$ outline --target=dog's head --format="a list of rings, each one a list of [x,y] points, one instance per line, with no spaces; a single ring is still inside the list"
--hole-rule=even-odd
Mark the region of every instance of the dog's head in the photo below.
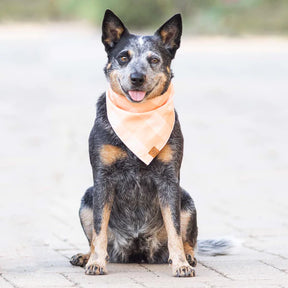
[[[111,10],[106,10],[102,27],[102,41],[108,56],[108,62],[104,70],[107,77],[113,90],[119,94],[124,96],[132,102],[142,102],[160,95],[166,91],[170,83],[172,77],[172,73],[170,67],[171,61],[180,45],[180,40],[182,32],[182,24],[181,15],[177,14],[170,19],[157,30],[153,36],[139,36],[130,34],[120,19]]]

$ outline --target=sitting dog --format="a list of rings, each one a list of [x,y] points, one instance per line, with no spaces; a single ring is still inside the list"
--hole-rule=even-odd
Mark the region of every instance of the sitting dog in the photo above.
[[[157,30],[153,36],[138,36],[130,34],[119,18],[112,11],[106,10],[102,28],[102,39],[108,58],[108,62],[104,70],[109,83],[109,88],[99,99],[97,105],[97,116],[89,140],[90,161],[93,171],[94,185],[87,190],[82,199],[79,213],[82,226],[89,242],[90,250],[89,254],[78,254],[72,257],[70,261],[73,265],[83,266],[87,275],[99,275],[107,273],[106,261],[120,263],[142,262],[149,263],[171,263],[173,275],[180,277],[191,277],[195,275],[194,267],[197,262],[194,256],[194,250],[197,240],[197,228],[196,211],[192,198],[180,185],[179,178],[183,152],[183,138],[178,117],[173,105],[173,87],[171,80],[173,76],[170,65],[180,44],[182,28],[181,14],[175,15]]]

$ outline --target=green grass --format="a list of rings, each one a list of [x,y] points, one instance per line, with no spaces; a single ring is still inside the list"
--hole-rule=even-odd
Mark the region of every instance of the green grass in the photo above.
[[[79,20],[84,19],[96,25],[100,25],[105,10],[109,8],[115,12],[125,23],[128,27],[140,29],[143,28],[157,27],[169,17],[176,13],[182,13],[185,25],[185,32],[197,34],[221,34],[230,35],[253,34],[288,34],[288,0],[177,0],[123,0],[119,1],[113,0],[9,0],[0,0],[0,21],[37,21],[48,20],[52,21],[65,20]]]

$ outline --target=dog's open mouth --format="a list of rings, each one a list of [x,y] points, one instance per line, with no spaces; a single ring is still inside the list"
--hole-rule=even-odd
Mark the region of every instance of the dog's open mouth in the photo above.
[[[118,81],[122,90],[126,96],[129,100],[137,103],[138,102],[142,102],[146,96],[146,99],[152,91],[157,87],[160,82],[160,79],[152,89],[148,91],[132,90],[125,90],[121,84],[121,82],[119,78]]]
[[[129,90],[128,92],[133,101],[138,102],[142,101],[144,98],[146,94],[146,92],[144,91],[135,91]]]

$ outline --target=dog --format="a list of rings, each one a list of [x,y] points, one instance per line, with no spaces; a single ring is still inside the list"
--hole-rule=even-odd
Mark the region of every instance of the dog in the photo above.
[[[173,126],[167,142],[161,150],[152,151],[152,160],[148,165],[136,156],[121,140],[115,132],[108,118],[107,109],[107,93],[103,93],[97,103],[97,116],[89,138],[89,148],[90,160],[93,172],[94,185],[87,190],[82,199],[79,213],[81,224],[90,246],[90,252],[86,254],[76,254],[70,260],[71,264],[84,267],[86,275],[101,275],[107,273],[106,265],[108,261],[114,263],[169,263],[172,268],[172,275],[180,277],[195,277],[194,267],[198,264],[194,254],[198,234],[196,210],[192,197],[180,185],[180,169],[183,153],[183,138],[177,114],[173,108]],[[130,33],[119,18],[111,10],[106,10],[102,26],[102,39],[108,58],[104,71],[111,88],[116,97],[136,107],[155,99],[161,100],[169,88],[173,76],[170,66],[180,44],[182,29],[181,14],[176,14],[165,23],[151,36],[137,36]]]

